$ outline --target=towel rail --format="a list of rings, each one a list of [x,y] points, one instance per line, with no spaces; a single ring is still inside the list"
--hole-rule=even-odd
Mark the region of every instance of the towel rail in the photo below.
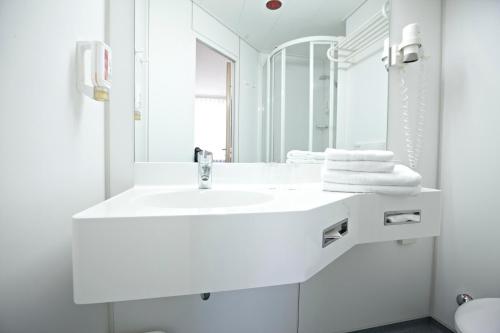
[[[327,53],[328,58],[333,62],[339,63],[339,69],[348,69],[349,67],[363,59],[365,55],[372,54],[373,51],[383,47],[382,42],[389,34],[389,25],[387,3],[385,3],[381,12],[380,10],[359,27],[343,38],[335,45],[330,48]],[[380,43],[380,47],[374,47],[379,43]]]

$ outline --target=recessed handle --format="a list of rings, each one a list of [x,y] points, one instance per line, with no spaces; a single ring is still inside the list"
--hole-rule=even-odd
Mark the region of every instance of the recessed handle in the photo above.
[[[421,210],[403,210],[399,211],[389,211],[384,213],[384,225],[395,225],[412,224],[421,222]]]
[[[336,241],[344,237],[348,232],[348,218],[346,218],[330,226],[323,230],[322,237],[322,247],[324,248]]]

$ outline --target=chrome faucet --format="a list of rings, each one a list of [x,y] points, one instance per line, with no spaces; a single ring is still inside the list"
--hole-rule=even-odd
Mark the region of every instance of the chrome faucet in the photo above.
[[[203,150],[198,153],[197,157],[198,163],[198,181],[199,189],[210,189],[212,186],[212,169],[213,155],[210,151]]]

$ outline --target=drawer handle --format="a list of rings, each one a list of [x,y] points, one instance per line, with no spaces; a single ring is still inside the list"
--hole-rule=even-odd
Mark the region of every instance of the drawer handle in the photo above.
[[[389,211],[384,213],[384,225],[388,226],[389,225],[395,225],[412,224],[421,222],[421,210],[404,210],[400,211]]]
[[[337,240],[343,238],[348,232],[348,218],[346,218],[336,223],[335,224],[330,226],[323,230],[322,237],[322,247],[324,248],[331,244]]]

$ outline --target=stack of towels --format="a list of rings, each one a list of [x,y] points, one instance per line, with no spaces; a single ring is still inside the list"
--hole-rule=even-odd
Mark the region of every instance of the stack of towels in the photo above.
[[[393,161],[394,155],[392,152],[379,150],[352,150],[332,149],[328,148],[325,152],[324,168],[322,173],[323,185],[323,190],[327,191],[344,192],[369,192],[393,195],[415,195],[421,191],[421,176],[417,173],[406,166],[397,164]]]
[[[292,150],[287,153],[287,157],[286,161],[287,163],[310,164],[322,164],[324,161],[325,157],[325,153],[321,152],[304,151],[298,150]]]

